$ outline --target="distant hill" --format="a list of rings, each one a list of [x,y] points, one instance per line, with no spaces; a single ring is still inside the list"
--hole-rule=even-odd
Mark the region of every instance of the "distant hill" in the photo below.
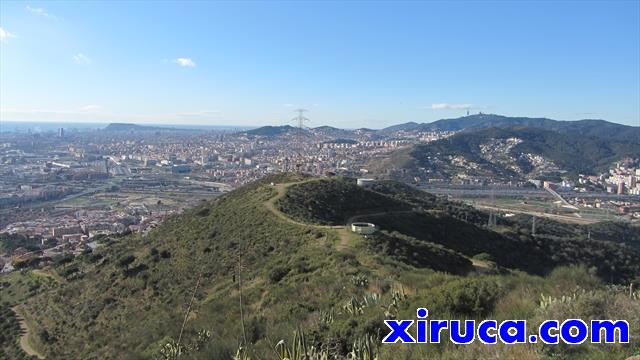
[[[353,139],[358,135],[358,131],[356,130],[341,129],[329,126],[322,126],[314,128],[305,128],[303,131],[304,136],[313,135],[328,139]],[[280,126],[265,126],[243,132],[249,136],[274,137],[290,134],[298,134],[300,130],[296,127],[289,125],[284,125]]]
[[[330,126],[321,126],[313,128],[305,128],[304,134],[317,136],[327,139],[354,139],[362,137],[373,140],[396,138],[400,133],[426,131],[461,131],[470,132],[495,127],[501,128],[528,127],[552,131],[572,136],[595,137],[602,137],[608,140],[627,141],[640,141],[640,127],[628,126],[600,120],[590,120],[562,121],[545,118],[511,117],[492,114],[477,114],[456,118],[439,120],[429,123],[408,122],[391,126],[378,130],[366,128],[354,129],[342,129]],[[250,136],[275,137],[299,131],[296,127],[288,125],[280,126],[265,126],[243,132],[242,133]]]
[[[407,131],[419,129],[427,129],[427,124],[425,123],[421,124],[414,122],[408,122],[406,123],[405,123],[394,125],[381,129],[380,132],[383,133],[391,134],[400,131]]]
[[[319,126],[321,127],[310,128],[309,131],[319,136],[323,136],[334,139],[351,139],[355,138],[356,134],[353,130],[341,129],[329,126]]]
[[[544,172],[562,172],[592,174],[605,170],[614,162],[626,157],[640,157],[640,142],[626,140],[627,136],[605,137],[586,135],[593,128],[582,126],[574,132],[570,132],[566,126],[562,132],[522,126],[502,128],[490,128],[473,131],[463,131],[449,138],[430,143],[417,145],[410,149],[403,149],[387,157],[382,162],[378,159],[372,162],[374,170],[380,173],[393,169],[402,170],[409,175],[415,175],[420,172],[449,177],[461,172],[473,175],[497,176],[504,178],[518,178],[534,176]],[[580,130],[585,134],[579,135]]]
[[[429,131],[471,131],[494,127],[510,128],[515,126],[526,127],[531,127],[579,136],[589,136],[604,137],[611,140],[634,141],[640,141],[640,127],[635,127],[613,123],[602,120],[591,120],[561,121],[544,118],[510,117],[492,114],[477,114],[451,119],[444,119],[428,123],[419,124],[414,122],[396,125],[382,129],[381,133],[390,134],[401,130],[406,131],[410,130]]]
[[[282,126],[265,126],[250,130],[243,132],[246,134],[252,136],[256,136],[271,137],[278,136],[293,132],[298,130],[298,129],[289,125],[284,125]]]
[[[598,303],[608,315],[635,323],[636,303],[629,304],[628,282],[640,274],[640,252],[634,247],[640,239],[624,224],[594,230],[592,240],[586,240],[585,228],[577,226],[567,229],[555,222],[541,222],[536,237],[529,235],[526,219],[516,221],[500,218],[496,230],[485,227],[488,215],[463,204],[454,203],[397,182],[382,181],[367,189],[356,186],[355,178],[313,178],[298,174],[277,174],[242,187],[171,218],[147,234],[101,238],[99,247],[77,256],[55,256],[38,271],[19,271],[2,278],[3,312],[17,305],[30,327],[30,344],[50,359],[146,359],[169,358],[160,353],[181,346],[188,359],[230,359],[239,353],[253,359],[302,343],[329,358],[339,358],[368,349],[383,359],[394,358],[425,359],[437,352],[441,358],[465,358],[459,346],[437,347],[414,353],[399,347],[377,346],[387,330],[382,319],[415,316],[415,308],[427,304],[431,312],[445,316],[477,318],[492,314],[498,318],[544,318],[552,315],[539,306],[540,294],[560,298],[580,286],[590,297],[578,303]],[[380,231],[366,237],[352,233],[346,223],[354,220],[374,222]],[[492,348],[474,350],[473,358],[507,357],[512,349]],[[554,316],[588,317],[592,310],[552,308]],[[15,318],[4,316],[5,329],[18,329]],[[619,297],[614,287],[605,287],[603,281],[624,283]],[[0,346],[15,346],[16,336],[0,338]],[[633,354],[634,348],[616,347],[616,354]],[[581,349],[581,355],[603,350]],[[543,354],[532,348],[531,359]],[[582,267],[560,268],[574,264]],[[622,302],[626,316],[620,312]]]

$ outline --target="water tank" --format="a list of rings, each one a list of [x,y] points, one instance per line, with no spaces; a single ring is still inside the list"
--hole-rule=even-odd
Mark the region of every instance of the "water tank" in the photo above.
[[[376,180],[367,178],[358,178],[357,181],[357,185],[363,187],[369,187],[375,184],[376,182]]]
[[[351,224],[351,230],[355,233],[361,234],[364,235],[368,235],[373,234],[376,230],[376,229],[375,225],[371,223],[361,222],[356,222]]]

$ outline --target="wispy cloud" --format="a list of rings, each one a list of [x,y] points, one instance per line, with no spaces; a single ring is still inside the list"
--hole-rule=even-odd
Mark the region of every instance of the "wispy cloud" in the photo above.
[[[80,111],[91,112],[93,112],[98,111],[102,109],[102,106],[93,104],[89,104],[91,105],[87,105],[80,108]]]
[[[178,58],[173,61],[173,62],[183,67],[195,67],[196,65],[196,64],[192,59],[188,58]]]
[[[55,18],[55,16],[45,11],[45,9],[41,8],[35,8],[28,5],[26,6],[26,10],[30,12],[44,17],[48,17]]]
[[[2,28],[0,28],[0,41],[4,41],[10,38],[16,38],[17,36],[13,34]]]
[[[431,105],[431,109],[438,110],[463,110],[468,109],[466,110],[473,108],[473,104],[460,104],[440,103],[435,103]]]
[[[78,54],[73,56],[73,60],[78,64],[83,65],[87,65],[92,63],[93,62],[92,59],[82,53],[78,53]]]

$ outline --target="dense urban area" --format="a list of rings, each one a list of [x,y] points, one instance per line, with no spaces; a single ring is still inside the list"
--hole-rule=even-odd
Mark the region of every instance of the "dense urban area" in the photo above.
[[[99,245],[99,240],[109,235],[146,232],[166,218],[198,203],[270,174],[291,171],[320,176],[391,177],[408,171],[396,165],[380,171],[377,159],[393,157],[393,153],[420,144],[435,142],[453,136],[457,131],[423,130],[407,126],[376,131],[368,129],[346,130],[326,126],[309,129],[289,126],[270,126],[248,130],[237,129],[215,130],[163,128],[128,124],[111,124],[103,128],[82,130],[61,127],[54,131],[5,131],[0,134],[0,235],[3,239],[0,264],[4,272],[13,270],[14,260],[36,255],[50,256],[62,253],[81,253]],[[441,163],[461,169],[454,176],[444,177],[437,171],[425,170],[409,177],[409,182],[430,192],[463,200],[479,208],[500,211],[506,216],[520,213],[586,222],[617,218],[623,221],[637,221],[640,213],[640,164],[638,158],[627,158],[612,164],[609,170],[600,174],[566,177],[556,183],[545,179],[545,174],[559,171],[556,164],[540,155],[525,154],[534,169],[528,177],[508,178],[475,174],[478,165],[461,155],[426,158],[429,163]],[[518,159],[510,158],[510,149],[524,140],[517,137],[480,144],[481,157],[489,161],[500,161],[517,170]]]

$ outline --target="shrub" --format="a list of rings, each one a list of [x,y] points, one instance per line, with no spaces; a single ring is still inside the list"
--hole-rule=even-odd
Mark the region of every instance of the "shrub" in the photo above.
[[[136,260],[134,255],[125,255],[118,260],[118,265],[121,267],[127,267]]]
[[[269,273],[269,279],[271,283],[276,283],[280,281],[283,278],[290,272],[290,268],[282,266],[275,266]]]
[[[474,317],[487,315],[493,308],[498,298],[502,295],[503,291],[502,286],[492,279],[480,278],[462,278],[434,288],[430,293],[432,307],[440,311],[445,311],[454,314]]]

